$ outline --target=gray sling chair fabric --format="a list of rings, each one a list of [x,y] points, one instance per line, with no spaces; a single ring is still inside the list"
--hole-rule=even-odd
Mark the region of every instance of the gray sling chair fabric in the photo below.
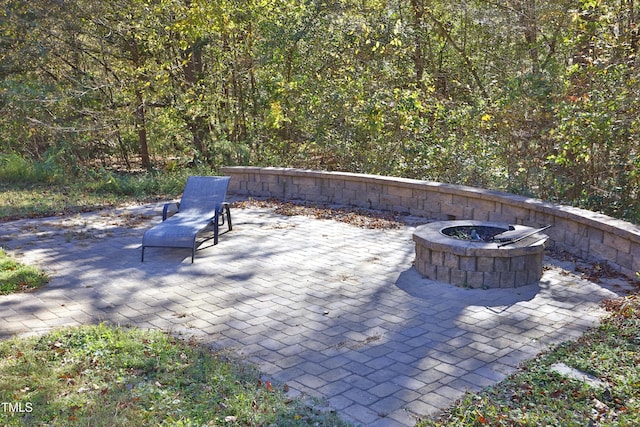
[[[229,232],[232,228],[229,206],[225,200],[230,177],[202,176],[189,176],[181,200],[178,204],[178,212],[167,219],[169,204],[165,204],[163,211],[163,221],[145,232],[143,237],[141,262],[144,261],[145,247],[189,248],[192,252],[191,261],[193,263],[197,247],[205,241],[214,238],[214,245],[218,243],[219,226],[225,224],[225,215]],[[197,242],[198,234],[204,231],[213,226],[213,236]]]

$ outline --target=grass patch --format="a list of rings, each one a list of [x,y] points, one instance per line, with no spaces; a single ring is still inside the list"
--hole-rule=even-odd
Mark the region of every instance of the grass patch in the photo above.
[[[436,420],[425,420],[418,426],[552,426],[640,426],[640,314],[640,297],[635,295],[606,302],[610,313],[601,325],[585,334],[578,341],[565,343],[527,363],[522,369],[504,381],[477,394],[469,394],[445,411],[444,415]],[[605,382],[606,387],[597,387],[558,373],[550,368],[558,361]]]
[[[0,425],[99,426],[169,425],[174,426],[347,426],[335,414],[316,411],[302,400],[286,398],[286,386],[276,385],[261,377],[253,367],[190,342],[183,341],[161,332],[102,325],[59,330],[44,336],[0,342],[0,402],[7,402],[5,410],[0,412]]]
[[[175,198],[183,190],[188,175],[212,175],[213,171],[184,169],[178,172],[156,173],[150,172],[135,174],[120,174],[103,170],[94,171],[90,170],[84,171],[77,176],[70,177],[63,180],[47,181],[1,181],[0,186],[0,221],[71,214],[98,210],[126,204],[141,203]]]
[[[39,288],[48,282],[48,276],[34,267],[21,264],[9,256],[0,248],[0,295],[26,291]]]

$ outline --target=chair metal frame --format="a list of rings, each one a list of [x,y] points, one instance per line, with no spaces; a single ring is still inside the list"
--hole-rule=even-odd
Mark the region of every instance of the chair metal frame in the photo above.
[[[143,237],[141,256],[141,262],[144,262],[145,248],[150,247],[181,248],[191,249],[191,262],[194,262],[196,251],[201,244],[212,239],[214,240],[214,246],[218,244],[220,226],[227,224],[228,228],[227,232],[232,230],[232,224],[229,203],[225,202],[226,194],[230,177],[198,176],[190,176],[187,181],[181,201],[177,203],[177,212],[169,217],[169,207],[174,203],[166,203],[163,208],[161,223],[146,231]],[[202,240],[198,240],[199,235],[211,228],[213,226],[213,235]]]

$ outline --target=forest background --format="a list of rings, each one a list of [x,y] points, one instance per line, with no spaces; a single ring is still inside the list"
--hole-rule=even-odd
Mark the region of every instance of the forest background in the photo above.
[[[302,167],[392,175],[492,188],[591,209],[639,223],[640,217],[640,91],[638,62],[640,2],[633,0],[43,0],[0,0],[0,166],[38,164],[49,178],[81,176],[88,170],[129,173],[147,170],[173,171],[198,164],[214,167],[239,164]]]

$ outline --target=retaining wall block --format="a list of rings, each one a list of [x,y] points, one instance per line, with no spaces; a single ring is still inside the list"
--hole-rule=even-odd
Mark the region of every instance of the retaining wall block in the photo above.
[[[463,208],[463,211],[462,218],[467,219],[472,219],[474,216],[474,209],[475,208],[466,206],[466,207]]]
[[[409,212],[417,210],[422,209],[424,205],[418,198],[412,197],[402,197],[400,208],[397,212]]]
[[[320,192],[322,196],[328,197],[330,201],[335,203],[336,199],[336,190],[339,191],[341,190],[333,187],[328,183],[323,181],[323,185],[321,186],[321,190]]]
[[[402,204],[402,198],[399,196],[387,194],[381,194],[379,197],[379,201],[382,206],[385,206],[386,210],[394,211],[393,206],[401,206]]]
[[[492,257],[477,257],[477,266],[478,270],[483,271],[494,271],[494,258]]]
[[[453,195],[452,199],[451,204],[457,206],[469,206],[470,204],[470,199],[468,196],[458,195]],[[473,206],[473,202],[471,202],[471,206]]]
[[[468,206],[474,207],[475,209],[485,213],[488,215],[490,211],[491,213],[496,211],[496,201],[485,200],[477,198],[472,198],[468,204]]]
[[[603,244],[616,248],[619,251],[625,253],[629,253],[631,249],[631,240],[624,238],[612,233],[607,233],[603,235]]]
[[[501,212],[489,212],[489,221],[502,223],[513,224],[517,223],[517,218],[511,215],[506,215]]]
[[[469,287],[468,281],[467,278],[467,272],[465,271],[460,270],[456,269],[452,269],[450,273],[450,283],[456,286],[461,287]]]
[[[514,280],[515,287],[519,287],[524,286],[529,284],[529,276],[527,271],[516,271],[516,276]]]
[[[460,256],[459,261],[459,268],[464,271],[475,271],[476,269],[476,257],[474,256]]]
[[[371,209],[383,209],[383,208],[380,202],[380,192],[372,192],[367,190],[367,192],[361,195],[358,200],[358,206],[362,207],[363,206],[367,207]],[[366,199],[366,204],[365,202]]]
[[[442,265],[438,265],[437,267],[436,265],[436,280],[442,282],[449,283],[451,282],[450,277],[451,269],[448,267]]]
[[[616,257],[615,262],[619,265],[621,269],[632,270],[634,257],[633,256],[630,252],[624,252],[618,251]]]
[[[489,221],[489,212],[476,208],[473,209],[473,214],[471,219],[478,221]]]
[[[451,205],[453,204],[446,203],[442,203],[440,206],[440,211],[447,214],[452,216],[458,219],[464,219],[465,217],[465,206]]]
[[[254,177],[255,182],[268,183],[278,183],[279,177],[278,175],[266,174],[255,174]]]
[[[516,281],[516,273],[512,271],[501,271],[500,274],[500,288],[513,288],[517,286]]]
[[[502,273],[496,272],[485,272],[483,273],[484,277],[484,282],[483,286],[486,288],[499,288],[500,286],[500,274]]]
[[[584,225],[581,227],[584,231],[584,235],[587,235],[591,243],[595,245],[603,244],[604,240],[604,233],[602,230],[594,229],[594,228]]]
[[[526,266],[526,255],[522,255],[518,256],[515,256],[511,258],[511,267],[513,271],[524,271]]]
[[[634,259],[631,268],[634,272],[640,272],[640,243],[632,243],[631,246],[630,253],[635,254]]]
[[[367,186],[365,182],[352,180],[346,180],[344,183],[344,188],[346,189],[353,190],[360,194],[364,194],[367,190]]]
[[[500,204],[501,214],[505,217],[510,218],[514,218],[514,222],[511,223],[517,223],[517,221],[521,221],[523,223],[528,223],[531,219],[531,210],[529,209],[517,206],[511,206],[504,204]]]
[[[453,205],[453,195],[436,191],[434,192],[429,192],[426,199],[429,204],[435,204],[439,203],[442,204]]]
[[[536,211],[532,216],[534,217],[533,220],[535,224],[539,224],[540,227],[544,225],[553,225],[552,229],[558,227],[558,222],[565,220],[562,218],[555,217],[547,212],[541,211]]]
[[[345,203],[350,204],[355,202],[357,198],[357,193],[355,190],[347,188],[343,188],[341,193],[341,197],[339,199],[339,203]]]
[[[444,266],[454,269],[459,269],[459,263],[460,257],[457,255],[449,252],[445,252],[444,255]]]
[[[432,249],[431,254],[431,260],[432,264],[437,265],[444,265],[444,253],[440,251],[433,251]]]
[[[614,262],[616,262],[618,252],[615,248],[602,244],[591,244],[589,252],[593,255]]]
[[[467,284],[470,288],[479,289],[484,287],[484,273],[483,273],[479,271],[469,271],[466,276]]]
[[[396,196],[403,198],[410,199],[414,197],[413,190],[412,188],[395,186],[391,185],[392,186],[386,186],[386,189],[384,191],[385,194]]]
[[[510,270],[511,269],[511,265],[510,258],[506,257],[501,257],[503,258],[495,258],[494,265],[495,271],[500,272],[505,272]]]
[[[437,267],[438,266],[430,264],[424,263],[422,265],[422,271],[418,271],[427,278],[432,280],[436,280],[437,274]]]

